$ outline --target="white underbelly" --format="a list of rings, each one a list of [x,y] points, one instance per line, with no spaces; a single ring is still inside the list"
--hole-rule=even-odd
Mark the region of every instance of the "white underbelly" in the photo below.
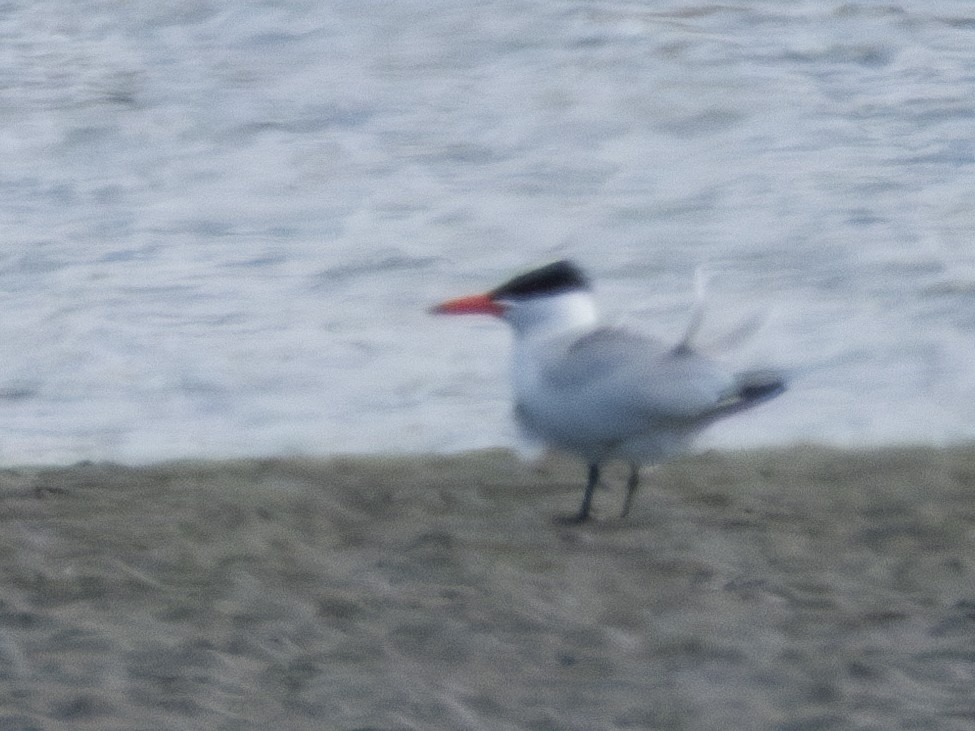
[[[573,403],[570,396],[563,401],[546,401],[542,404],[533,399],[516,402],[515,415],[519,426],[529,438],[570,453],[590,462],[617,459],[646,464],[659,462],[685,449],[696,431],[684,425],[650,421],[640,424],[616,421],[610,414],[595,414],[584,404]]]

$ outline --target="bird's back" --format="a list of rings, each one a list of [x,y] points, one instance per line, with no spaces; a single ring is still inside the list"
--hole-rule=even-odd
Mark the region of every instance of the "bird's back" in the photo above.
[[[735,390],[735,378],[712,361],[692,351],[669,347],[660,341],[613,328],[598,328],[582,334],[533,339],[516,345],[515,364],[516,415],[529,435],[592,460],[615,455],[649,461],[661,458],[680,447],[687,437],[713,419],[713,410]],[[619,454],[637,449],[641,455]]]

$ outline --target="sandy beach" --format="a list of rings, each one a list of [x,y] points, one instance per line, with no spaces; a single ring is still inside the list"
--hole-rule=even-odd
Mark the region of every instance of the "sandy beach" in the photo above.
[[[975,447],[851,451],[799,446],[771,451],[699,454],[649,472],[631,516],[618,520],[623,473],[609,472],[608,487],[596,494],[596,521],[577,527],[560,526],[553,518],[574,511],[581,493],[582,468],[567,460],[525,464],[503,449],[448,456],[179,462],[139,467],[98,464],[2,470],[0,486],[0,729],[493,729],[567,730],[620,729],[972,729],[975,723]]]

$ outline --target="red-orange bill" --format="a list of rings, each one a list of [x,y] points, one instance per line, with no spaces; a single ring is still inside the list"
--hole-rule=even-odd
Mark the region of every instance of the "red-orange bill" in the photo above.
[[[486,314],[500,316],[505,309],[487,294],[479,294],[459,297],[447,300],[432,308],[431,312],[435,314]]]

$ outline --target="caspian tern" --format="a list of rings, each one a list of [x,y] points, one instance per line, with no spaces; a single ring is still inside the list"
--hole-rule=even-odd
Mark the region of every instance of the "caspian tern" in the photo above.
[[[488,314],[501,318],[514,329],[512,376],[516,420],[526,435],[544,444],[582,458],[588,466],[588,479],[580,509],[568,522],[583,522],[589,518],[592,499],[602,464],[613,459],[626,460],[631,468],[620,518],[628,513],[639,484],[639,470],[643,464],[655,464],[682,451],[696,433],[715,421],[771,399],[786,390],[782,375],[771,371],[752,371],[735,374],[693,350],[688,335],[676,347],[619,328],[599,326],[588,279],[574,263],[563,259],[520,275],[485,293],[449,299],[431,310],[440,314]]]

